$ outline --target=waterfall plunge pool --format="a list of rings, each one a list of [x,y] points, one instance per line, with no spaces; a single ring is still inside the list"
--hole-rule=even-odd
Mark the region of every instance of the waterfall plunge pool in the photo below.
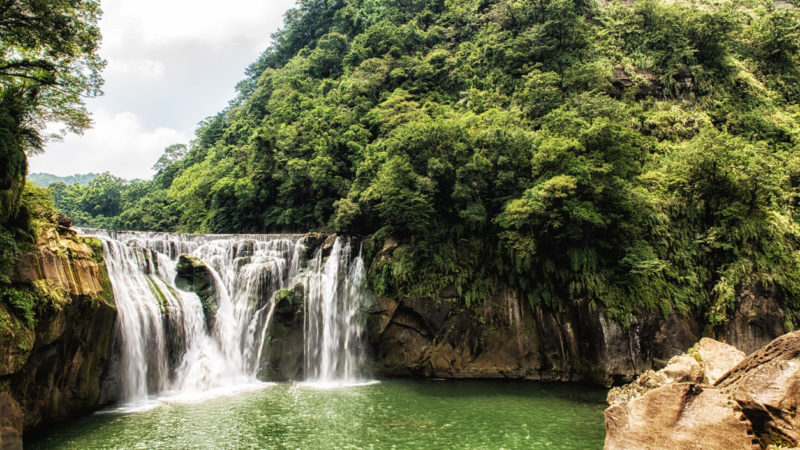
[[[582,385],[527,382],[493,381],[384,380],[379,383],[336,389],[321,389],[299,383],[264,384],[262,388],[196,401],[164,400],[158,406],[137,412],[106,411],[54,427],[33,432],[25,436],[25,448],[75,448],[300,448],[305,449],[350,448],[519,448],[586,449],[602,448],[605,434],[603,419],[606,390]]]
[[[28,448],[450,448],[601,448],[604,440],[604,390],[575,385],[488,381],[387,380],[369,384],[365,347],[365,314],[372,296],[366,289],[364,265],[358,245],[345,237],[329,237],[330,247],[313,245],[300,235],[178,235],[162,233],[124,233],[84,230],[101,239],[118,311],[116,334],[119,351],[112,357],[111,372],[119,379],[121,406],[75,421],[29,433],[24,440]],[[281,369],[285,379],[306,378],[302,383],[262,383],[257,379]],[[298,347],[288,353],[272,343],[292,332]],[[283,332],[273,337],[273,316],[280,301]],[[278,291],[293,297],[293,301],[277,300]]]

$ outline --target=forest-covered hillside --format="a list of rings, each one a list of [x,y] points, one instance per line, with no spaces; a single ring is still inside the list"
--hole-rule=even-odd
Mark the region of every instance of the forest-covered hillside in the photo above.
[[[66,176],[58,176],[47,173],[30,173],[26,178],[39,187],[47,187],[55,183],[62,183],[66,186],[74,184],[87,185],[91,181],[100,176],[100,174],[95,173],[77,174]]]
[[[507,288],[517,289],[528,301],[557,309],[576,299],[587,299],[624,322],[632,310],[655,309],[703,315],[710,324],[724,323],[742,289],[755,289],[781,299],[795,324],[800,320],[800,210],[800,13],[796,4],[765,1],[635,2],[564,0],[301,0],[268,50],[250,68],[227,109],[201,123],[191,147],[170,146],[151,181],[126,183],[109,175],[57,195],[56,204],[83,224],[126,229],[195,232],[251,232],[331,230],[375,238],[365,251],[373,255],[389,236],[398,244],[391,258],[373,258],[369,280],[378,295],[439,297],[441,290],[452,288],[469,305]]]

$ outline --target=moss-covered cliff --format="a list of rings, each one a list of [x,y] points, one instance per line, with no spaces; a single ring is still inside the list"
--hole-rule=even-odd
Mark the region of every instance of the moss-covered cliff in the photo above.
[[[99,406],[101,399],[101,382],[109,355],[116,312],[111,287],[103,260],[101,243],[97,240],[78,237],[68,228],[51,223],[41,223],[37,232],[36,245],[24,253],[15,267],[11,284],[0,286],[0,447],[20,447],[22,432],[39,426],[90,412]]]

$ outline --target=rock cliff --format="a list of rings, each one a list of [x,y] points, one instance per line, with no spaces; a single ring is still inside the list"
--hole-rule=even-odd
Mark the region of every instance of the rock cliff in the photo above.
[[[99,241],[77,237],[68,229],[52,225],[44,225],[34,249],[25,254],[16,267],[12,286],[3,288],[0,304],[0,448],[20,448],[22,432],[54,422],[88,413],[98,408],[101,396],[101,384],[110,350],[116,312]]]
[[[378,298],[368,316],[369,335],[374,355],[376,373],[380,375],[455,378],[504,378],[558,381],[591,381],[609,386],[630,381],[647,370],[662,368],[674,356],[684,351],[705,334],[720,339],[745,350],[755,349],[782,334],[784,319],[780,305],[776,300],[747,291],[743,293],[739,308],[726,327],[720,330],[703,330],[702,319],[672,315],[665,318],[657,313],[636,315],[627,328],[610,319],[600,310],[591,308],[588,302],[577,302],[562,313],[529,306],[511,291],[486,301],[479,307],[466,307],[455,298],[446,298],[438,302],[425,299],[398,300]]]

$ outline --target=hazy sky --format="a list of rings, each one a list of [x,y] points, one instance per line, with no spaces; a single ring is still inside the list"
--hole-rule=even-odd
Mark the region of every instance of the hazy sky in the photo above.
[[[271,42],[270,35],[282,27],[284,13],[295,4],[295,0],[227,0],[223,2],[203,0],[102,0],[104,14],[100,25],[103,36],[101,55],[109,61],[104,74],[104,96],[86,101],[95,125],[82,136],[68,135],[63,141],[48,144],[44,154],[30,158],[30,172],[46,172],[58,175],[107,171],[124,178],[149,178],[153,173],[151,169],[165,147],[174,143],[188,143],[198,122],[222,110],[235,95],[235,84],[244,78],[244,71]]]

